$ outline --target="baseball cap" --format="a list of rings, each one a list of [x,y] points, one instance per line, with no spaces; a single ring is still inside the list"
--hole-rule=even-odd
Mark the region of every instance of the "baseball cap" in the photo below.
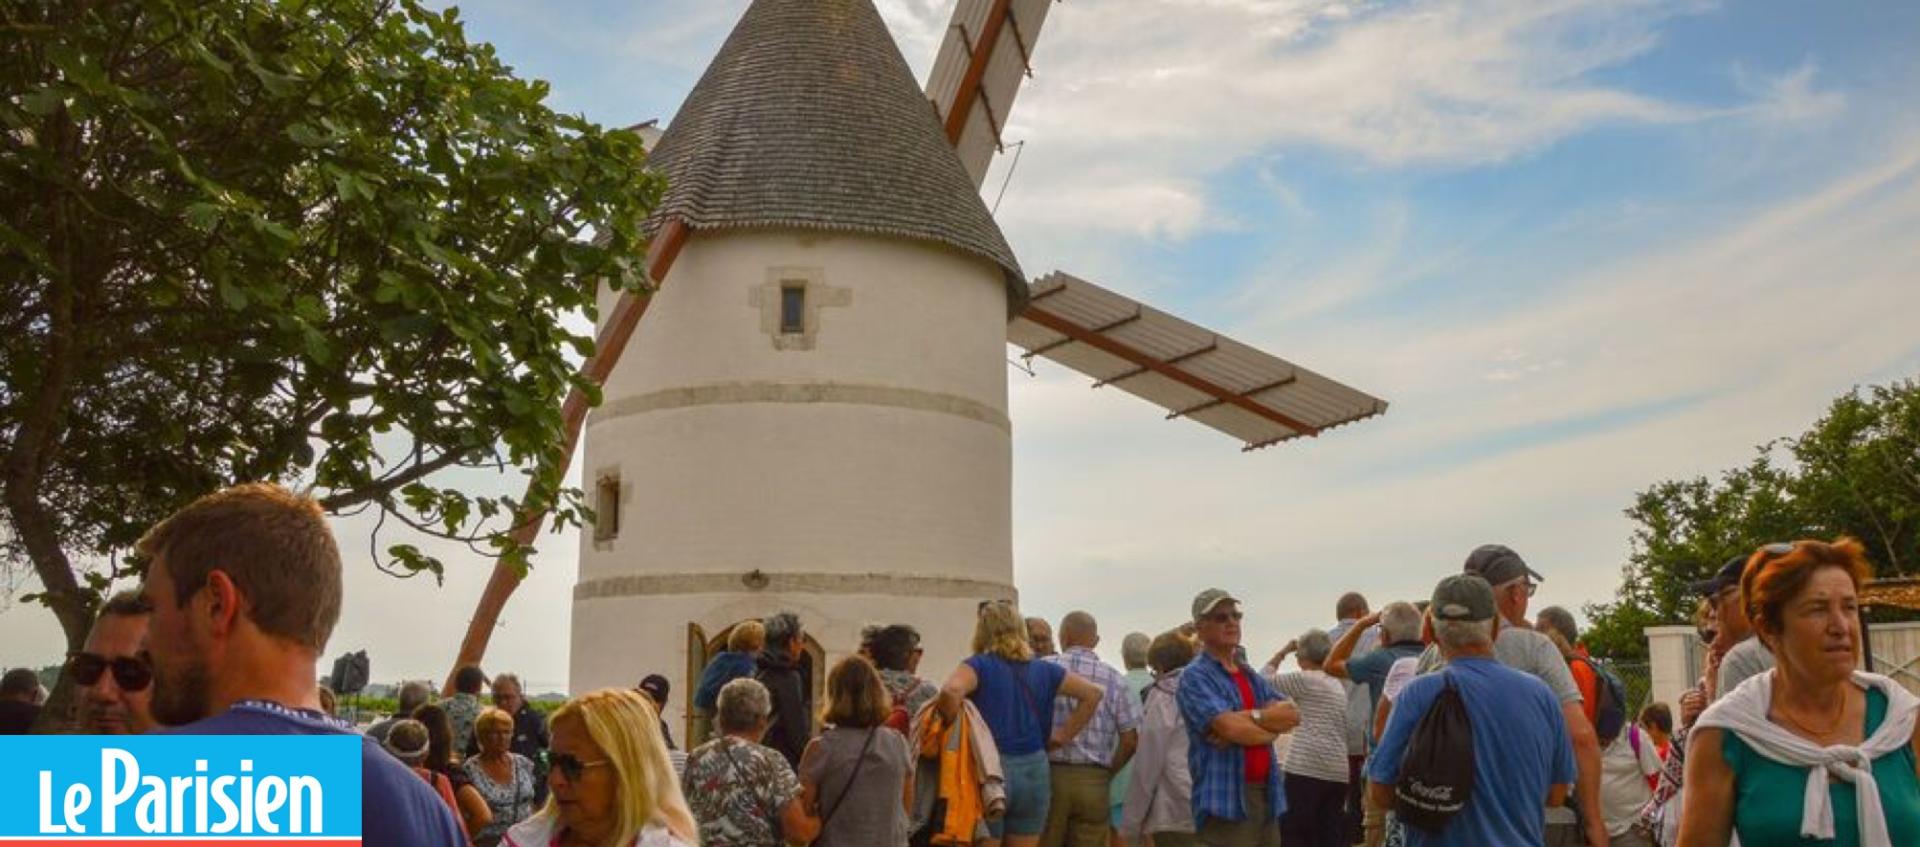
[[[1463,567],[1463,573],[1479,576],[1490,586],[1502,585],[1525,576],[1535,583],[1543,582],[1545,578],[1529,567],[1517,553],[1505,545],[1489,544],[1478,547],[1469,554]]]
[[[1691,583],[1692,590],[1699,596],[1711,598],[1727,587],[1739,584],[1744,566],[1748,558],[1746,555],[1737,555],[1725,561],[1715,574],[1711,577]]]
[[[1497,614],[1491,586],[1487,580],[1475,574],[1459,574],[1449,576],[1441,580],[1434,589],[1429,610],[1436,620],[1474,622],[1493,619]]]
[[[655,674],[646,677],[639,683],[638,689],[653,699],[655,703],[663,705],[667,703],[670,690],[670,682],[663,676]]]
[[[1210,588],[1198,594],[1193,601],[1191,609],[1193,619],[1197,621],[1201,619],[1223,602],[1240,602],[1222,589]]]

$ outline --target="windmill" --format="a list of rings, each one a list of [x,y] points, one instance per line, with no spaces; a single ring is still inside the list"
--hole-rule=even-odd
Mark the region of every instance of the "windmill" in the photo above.
[[[583,535],[574,601],[571,683],[576,690],[631,683],[645,673],[665,673],[682,693],[733,623],[792,608],[802,615],[817,659],[853,648],[862,623],[911,622],[923,633],[927,668],[949,668],[968,642],[978,601],[1012,597],[1011,424],[1007,415],[1006,344],[1061,365],[1257,449],[1384,413],[1383,400],[1064,272],[1028,281],[979,193],[1052,0],[960,0],[925,88],[918,86],[871,0],[754,0],[651,151],[670,187],[655,214],[646,268],[657,288],[651,295],[602,293],[598,352],[583,367],[605,394],[588,427],[583,466],[598,520]],[[518,574],[497,567],[455,665],[477,663]],[[584,396],[568,399],[569,433],[588,421]],[[530,543],[537,518],[517,530]]]

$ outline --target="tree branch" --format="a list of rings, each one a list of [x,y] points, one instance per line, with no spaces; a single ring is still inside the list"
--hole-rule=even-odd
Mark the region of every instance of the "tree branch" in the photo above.
[[[417,463],[407,469],[361,488],[334,494],[318,501],[322,508],[330,512],[335,512],[371,501],[382,500],[404,486],[445,468],[458,464],[464,454],[458,451],[449,451],[431,460]]]

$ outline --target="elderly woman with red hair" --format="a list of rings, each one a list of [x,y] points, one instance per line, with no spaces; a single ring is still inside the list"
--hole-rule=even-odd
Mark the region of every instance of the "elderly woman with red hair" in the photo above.
[[[1844,539],[1830,544],[1814,540],[1764,546],[1749,558],[1740,576],[1743,601],[1757,633],[1776,660],[1775,670],[1751,678],[1713,704],[1701,717],[1689,741],[1680,840],[1682,847],[1722,847],[1736,833],[1743,844],[1830,844],[1875,847],[1920,844],[1920,736],[1915,733],[1920,700],[1885,676],[1857,670],[1861,653],[1858,590],[1871,571],[1858,541]]]

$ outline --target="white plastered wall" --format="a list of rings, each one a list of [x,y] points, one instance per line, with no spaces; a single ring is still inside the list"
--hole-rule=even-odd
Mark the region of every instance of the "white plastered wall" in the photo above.
[[[1006,418],[1005,276],[993,264],[944,248],[901,240],[787,231],[695,233],[644,317],[587,426],[583,456],[588,481],[617,474],[622,494],[618,537],[583,544],[574,610],[571,679],[575,691],[633,683],[644,673],[663,673],[675,684],[668,716],[677,729],[684,697],[688,623],[698,624],[710,638],[734,622],[784,609],[796,611],[832,662],[852,651],[862,624],[910,622],[923,633],[923,675],[941,679],[965,653],[978,600],[1011,596],[1010,427]],[[804,340],[779,333],[780,285],[805,284],[809,306]]]

